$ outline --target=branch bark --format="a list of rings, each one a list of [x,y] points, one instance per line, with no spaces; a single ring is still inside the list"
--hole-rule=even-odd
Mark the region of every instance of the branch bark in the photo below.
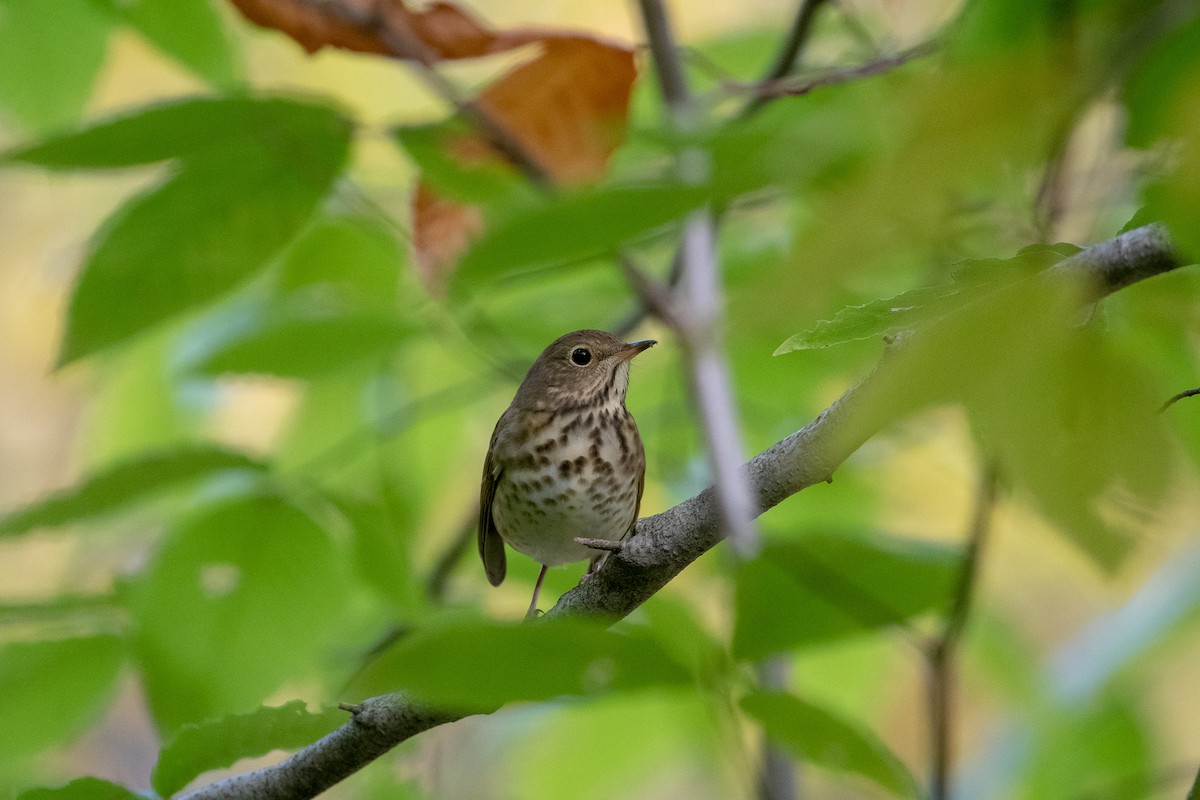
[[[431,728],[458,718],[453,714],[427,708],[398,694],[366,700],[345,725],[279,764],[216,782],[186,795],[186,800],[299,800],[312,797],[361,768],[401,742]],[[611,554],[602,569],[562,597],[547,616],[572,615],[615,621],[627,615],[662,588],[685,567],[721,540],[721,518],[712,487],[660,514],[640,520],[635,534],[618,553]],[[891,420],[873,401],[879,366],[810,423],[752,459],[742,470],[751,485],[757,513],[762,513],[809,486],[826,481],[849,456]],[[1051,268],[1050,273],[1087,280],[1094,289],[1088,299],[1097,300],[1130,284],[1183,266],[1160,225],[1148,225],[1093,246]]]

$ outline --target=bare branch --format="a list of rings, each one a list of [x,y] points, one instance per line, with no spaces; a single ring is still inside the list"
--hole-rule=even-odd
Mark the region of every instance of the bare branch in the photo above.
[[[768,83],[780,80],[788,75],[793,71],[802,51],[809,39],[817,11],[828,0],[801,0],[800,4],[782,48],[760,83]],[[739,116],[743,118],[748,118],[758,111],[770,98],[761,94],[755,94],[746,104]]]
[[[211,784],[186,796],[186,800],[299,800],[312,797],[353,773],[397,744],[432,727],[459,718],[455,714],[428,709],[399,694],[364,701],[363,710],[335,732],[300,751],[282,763]],[[721,519],[712,488],[660,514],[639,520],[635,535],[624,542],[621,552],[609,555],[604,567],[562,597],[546,616],[575,615],[616,620],[629,614],[698,557],[721,541]],[[857,449],[890,420],[871,399],[878,386],[878,367],[807,425],[752,459],[741,471],[750,481],[758,512],[765,511],[807,487],[824,482]],[[1096,300],[1133,282],[1183,266],[1160,227],[1151,224],[1087,249],[1052,268],[1059,274],[1091,278]]]
[[[956,679],[955,664],[958,650],[972,604],[983,547],[988,533],[998,490],[997,470],[994,464],[988,464],[983,469],[961,566],[951,600],[950,608],[941,633],[931,644],[927,653],[929,665],[930,745],[931,777],[930,800],[946,800],[949,796],[949,775],[952,757],[953,696]]]
[[[730,92],[750,92],[764,102],[783,97],[792,97],[805,95],[818,88],[847,82],[884,73],[936,52],[938,44],[935,40],[920,44],[896,54],[881,57],[860,65],[835,69],[813,77],[804,79],[784,78],[749,84],[736,84],[726,87]]]
[[[1180,400],[1190,397],[1200,395],[1200,387],[1180,392],[1168,399],[1159,409],[1159,413],[1163,412],[1172,405]]]

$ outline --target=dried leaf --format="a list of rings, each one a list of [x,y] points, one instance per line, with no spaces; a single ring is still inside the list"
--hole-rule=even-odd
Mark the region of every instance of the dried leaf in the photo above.
[[[565,35],[544,39],[539,56],[512,69],[485,89],[478,98],[479,106],[547,170],[553,183],[574,187],[596,180],[604,174],[610,156],[624,139],[632,85],[637,73],[632,49],[585,36]],[[436,293],[444,282],[444,273],[483,229],[479,211],[439,198],[429,186],[421,183],[413,198],[413,224],[416,259],[427,287]],[[483,153],[499,158],[481,136],[473,135],[455,139],[447,149],[467,163],[479,163]]]
[[[471,58],[502,52],[543,38],[538,32],[517,30],[501,33],[493,31],[457,6],[447,2],[436,2],[419,11],[410,10],[402,0],[337,0],[315,3],[310,0],[231,0],[247,18],[259,25],[280,30],[293,38],[310,52],[329,46],[402,58],[429,58],[433,60]],[[421,54],[407,52],[406,41],[414,39],[427,50]]]

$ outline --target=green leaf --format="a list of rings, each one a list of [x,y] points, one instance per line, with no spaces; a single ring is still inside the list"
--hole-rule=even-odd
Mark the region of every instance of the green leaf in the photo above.
[[[144,455],[115,465],[90,476],[78,485],[60,492],[0,519],[0,536],[12,536],[40,528],[54,527],[87,520],[128,506],[178,484],[230,469],[266,470],[266,465],[241,453],[210,445],[195,445]]]
[[[191,158],[162,184],[134,198],[112,217],[99,236],[72,295],[60,365],[120,342],[235,287],[260,270],[302,230],[341,170],[348,148],[349,123],[329,109],[315,115],[312,107],[294,106],[295,114],[281,113],[275,127],[255,131],[238,149]]]
[[[478,164],[469,164],[453,155],[452,146],[457,138],[475,135],[459,118],[452,118],[447,121],[428,125],[404,126],[393,129],[393,134],[398,142],[421,170],[421,178],[446,197],[462,202],[501,202],[518,197],[532,199],[527,181],[523,180],[512,170],[495,161],[488,161]]]
[[[488,230],[465,254],[454,276],[457,285],[493,278],[508,271],[566,263],[613,252],[637,237],[666,224],[703,205],[708,195],[707,188],[682,185],[652,185],[607,187],[544,201],[540,207],[529,208],[506,219],[489,221]]]
[[[31,754],[51,745],[65,743],[99,715],[114,690],[119,669],[124,659],[125,644],[115,636],[103,635],[74,639],[11,642],[0,648],[0,695],[7,699],[0,706],[0,759]]]
[[[533,624],[462,619],[449,621],[413,633],[388,650],[362,673],[356,688],[371,694],[404,689],[433,704],[472,710],[493,709],[511,701],[545,700],[559,696],[646,688],[688,682],[689,673],[667,655],[661,647],[642,632],[606,630],[593,622],[570,619],[552,619]]]
[[[400,273],[405,264],[405,253],[393,234],[375,221],[358,217],[325,217],[314,223],[290,248],[280,269],[277,290],[283,297],[301,291],[326,304],[344,308],[394,312],[400,299]]]
[[[242,307],[207,322],[204,338],[193,336],[187,343],[189,352],[183,361],[184,369],[210,375],[229,373],[256,373],[298,378],[312,378],[345,368],[367,358],[385,353],[411,335],[416,326],[393,314],[355,312],[343,313],[295,303],[290,307]],[[218,320],[226,324],[217,328]]]
[[[794,351],[828,347],[847,342],[893,335],[926,322],[940,318],[953,311],[988,294],[998,288],[1046,268],[1080,251],[1076,245],[1060,243],[1053,245],[1035,245],[1022,249],[1016,257],[1009,259],[985,259],[964,261],[954,270],[948,283],[911,290],[896,296],[842,309],[832,320],[819,322],[810,329],[793,335],[775,350],[774,356]]]
[[[74,780],[64,786],[53,788],[37,788],[28,790],[17,796],[17,800],[145,800],[142,796],[122,786],[92,777],[86,777]]]
[[[136,644],[152,712],[163,730],[257,706],[286,680],[302,682],[309,678],[343,618],[346,578],[343,564],[326,531],[308,515],[284,499],[273,494],[232,497],[198,510],[172,530],[144,574],[128,587],[127,601],[136,623]]]
[[[23,125],[38,131],[51,130],[73,123],[79,116],[90,94],[105,57],[109,28],[108,20],[86,0],[57,0],[48,3],[41,0],[0,0],[0,112],[6,112]]]
[[[332,152],[339,138],[344,138],[346,122],[330,108],[283,98],[229,97],[193,97],[159,103],[97,122],[84,129],[55,136],[4,153],[2,162],[25,163],[55,170],[124,168],[155,163],[174,158],[192,158],[216,152],[236,151],[251,144],[277,141],[279,151],[302,144],[301,139],[312,138],[311,146]]]
[[[915,798],[920,796],[916,783],[902,762],[872,733],[860,725],[786,693],[756,692],[742,699],[741,706],[745,711],[760,722],[771,739],[793,750],[808,761],[830,770],[855,774],[865,777],[897,795]]]
[[[182,727],[160,752],[151,780],[155,790],[161,797],[169,797],[182,789],[191,781],[204,772],[231,766],[240,759],[262,756],[273,750],[293,750],[312,743],[347,721],[350,716],[345,712],[330,708],[319,713],[307,712],[305,702],[296,700],[279,707],[263,706],[249,713],[228,716]]]
[[[230,39],[211,0],[104,0],[113,11],[168,56],[212,85],[225,89],[233,89],[237,83],[238,71]]]
[[[733,653],[740,658],[757,658],[791,648],[821,642],[900,623],[927,610],[939,610],[947,603],[960,560],[958,549],[930,542],[894,537],[819,533],[796,540],[769,542],[756,558],[741,565],[737,578],[737,609],[733,642]],[[780,614],[780,608],[797,609],[796,613]]]

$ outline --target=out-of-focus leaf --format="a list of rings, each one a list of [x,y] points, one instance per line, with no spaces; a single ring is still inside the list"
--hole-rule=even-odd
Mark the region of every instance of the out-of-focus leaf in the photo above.
[[[27,163],[51,169],[110,169],[157,163],[172,158],[186,159],[222,151],[238,150],[254,142],[277,142],[281,151],[297,146],[316,147],[316,154],[334,147],[333,142],[345,136],[346,122],[329,108],[282,98],[227,97],[223,98],[199,97],[171,101],[143,108],[97,122],[81,130],[57,135],[3,153],[3,162]],[[311,135],[316,141],[303,144]]]
[[[873,378],[872,399],[858,410],[864,418],[891,420],[929,404],[963,402],[987,450],[999,460],[1004,475],[1029,492],[1056,528],[1103,568],[1114,569],[1129,551],[1140,515],[1152,513],[1169,482],[1172,459],[1163,421],[1154,411],[1161,400],[1151,396],[1135,368],[1112,351],[1095,325],[1079,327],[1081,287],[1036,278],[1000,288],[987,297],[922,328],[886,357]]]
[[[285,680],[303,681],[309,676],[343,616],[345,570],[328,534],[310,516],[277,495],[251,495],[225,499],[182,520],[164,542],[145,573],[128,587],[128,603],[136,622],[136,650],[143,672],[151,708],[160,727],[170,732],[181,725],[254,707]]]
[[[796,540],[770,542],[756,558],[741,565],[737,580],[737,611],[733,643],[734,654],[741,658],[757,658],[790,648],[833,639],[894,624],[947,603],[959,563],[958,549],[932,543],[893,537],[827,534],[823,533]]]
[[[283,297],[303,291],[311,301],[353,309],[377,311],[395,311],[399,299],[399,279],[405,255],[395,237],[374,221],[357,217],[328,217],[313,224],[291,247],[279,271],[277,291]]]
[[[494,158],[482,158],[478,147],[465,147],[459,143],[472,134],[471,130],[456,117],[436,124],[397,127],[392,131],[399,144],[420,169],[424,192],[434,190],[441,199],[459,202],[498,202],[513,195],[530,196],[528,182]]]
[[[1150,797],[1156,758],[1148,722],[1133,701],[1134,694],[1127,690],[1106,693],[1081,708],[1062,709],[1059,714],[1041,718],[1035,732],[1030,762],[1015,774],[1021,789],[1008,795],[1035,798],[1048,798],[1076,791],[1085,796]]]
[[[310,52],[329,46],[376,54],[416,58],[417,54],[397,53],[389,40],[389,30],[416,38],[431,57],[445,59],[472,58],[500,52],[542,39],[546,34],[542,31],[517,29],[503,32],[495,32],[453,3],[435,2],[420,10],[412,11],[403,1],[374,5],[371,12],[353,18],[336,7],[314,5],[303,0],[232,0],[248,19],[262,26],[277,29],[289,35]]]
[[[0,759],[31,754],[49,745],[67,741],[98,716],[115,688],[116,679],[125,654],[125,644],[115,636],[103,635],[72,639],[11,642],[0,648],[0,694],[7,699],[0,706]]]
[[[392,349],[413,332],[415,326],[394,314],[357,312],[343,313],[293,303],[293,307],[238,307],[236,315],[221,315],[230,322],[228,327],[216,328],[216,319],[210,319],[203,342],[189,342],[189,352],[183,368],[205,374],[255,373],[297,378],[314,378]]]
[[[62,491],[0,519],[0,536],[12,536],[40,528],[52,527],[87,520],[148,498],[170,487],[222,471],[231,469],[264,470],[266,465],[241,453],[210,445],[196,445],[149,454],[122,462],[90,476],[78,485]]]
[[[1078,246],[1060,243],[1055,245],[1035,245],[1024,249],[1013,259],[983,259],[963,262],[951,275],[951,281],[944,284],[911,290],[897,296],[843,309],[832,320],[819,322],[810,329],[793,335],[776,349],[775,355],[800,350],[827,347],[851,341],[880,337],[899,332],[944,315],[984,296],[997,288],[1046,268],[1080,251]]]
[[[419,602],[422,584],[419,576],[415,574],[410,563],[409,546],[414,537],[411,527],[415,522],[415,514],[411,514],[412,519],[396,519],[392,512],[404,514],[411,509],[365,500],[340,499],[336,504],[352,527],[354,535],[354,559],[360,575],[402,612],[412,612]]]
[[[52,788],[36,788],[25,791],[17,796],[17,800],[145,800],[142,796],[122,786],[103,780],[91,777],[87,777],[74,780],[64,786]]]
[[[211,0],[103,0],[120,18],[133,27],[167,55],[212,85],[225,89],[232,89],[237,83],[237,65],[229,37]]]
[[[296,105],[285,108],[272,128],[252,132],[240,147],[192,158],[162,184],[130,201],[109,220],[88,260],[73,292],[60,362],[64,364],[121,341],[231,289],[258,271],[302,230],[338,174],[348,151],[349,123],[332,110]]]
[[[251,712],[182,726],[161,751],[151,778],[154,789],[161,797],[169,797],[182,789],[202,772],[231,766],[240,759],[258,757],[276,749],[291,750],[310,744],[348,720],[346,713],[333,708],[314,713],[307,711],[304,701],[293,701],[278,707],[263,706]]]
[[[42,131],[60,128],[77,120],[88,98],[105,56],[110,25],[104,15],[98,12],[88,0],[58,0],[48,3],[41,0],[0,0],[0,110],[31,129]]]
[[[689,673],[641,631],[609,631],[590,621],[555,619],[535,624],[463,620],[451,621],[410,634],[384,653],[360,675],[355,688],[369,694],[400,690],[410,691],[428,702],[470,710],[493,709],[509,701],[550,699],[559,696],[676,685],[689,680]]]
[[[808,761],[830,770],[857,774],[870,780],[899,796],[917,798],[920,793],[911,775],[903,764],[880,740],[864,727],[847,719],[840,718],[829,711],[785,693],[756,692],[742,699],[742,708],[761,723],[772,740],[795,751]]]
[[[541,208],[531,209],[495,224],[465,254],[455,275],[455,282],[460,285],[493,277],[509,271],[573,261],[612,252],[638,236],[678,218],[706,202],[707,190],[702,187],[664,184],[660,185],[607,187],[546,201]]]

